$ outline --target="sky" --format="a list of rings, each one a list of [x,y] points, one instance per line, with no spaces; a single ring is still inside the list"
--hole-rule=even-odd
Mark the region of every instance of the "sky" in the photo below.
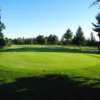
[[[97,6],[89,7],[91,5],[92,1],[93,0],[0,0],[0,6],[2,10],[1,15],[2,13],[2,20],[6,26],[6,30],[4,31],[4,35],[7,37],[11,38],[24,37],[35,37],[38,35],[42,35],[47,36],[50,34],[54,34],[60,37],[65,33],[68,28],[70,28],[75,35],[76,29],[77,31],[78,26],[81,26],[85,35],[87,38],[89,37],[91,32],[92,32],[92,27],[94,27],[90,24],[93,22],[95,23],[96,22],[95,17],[98,13],[100,9]],[[95,34],[96,36],[96,33]]]

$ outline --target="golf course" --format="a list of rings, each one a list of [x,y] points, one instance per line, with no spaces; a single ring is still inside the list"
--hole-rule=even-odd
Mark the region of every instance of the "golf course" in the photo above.
[[[99,9],[100,4],[100,0],[90,0],[92,1],[86,0],[0,0],[0,100],[100,100],[100,7]]]

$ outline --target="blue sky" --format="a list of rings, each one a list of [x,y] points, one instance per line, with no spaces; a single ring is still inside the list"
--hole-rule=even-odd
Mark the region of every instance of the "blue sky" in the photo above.
[[[82,26],[84,32],[86,37],[89,37],[91,30],[92,32],[92,27],[91,23],[94,22],[96,22],[95,17],[96,15],[99,11],[98,7],[93,7],[89,8],[89,7],[92,2],[92,0],[0,0],[0,5],[2,9],[2,20],[5,24],[6,26],[6,30],[4,31],[5,35],[6,36],[11,38],[20,37],[34,37],[40,34],[47,36],[50,34],[55,34],[59,36],[60,37],[64,34],[67,29],[69,28],[75,33],[79,25]]]

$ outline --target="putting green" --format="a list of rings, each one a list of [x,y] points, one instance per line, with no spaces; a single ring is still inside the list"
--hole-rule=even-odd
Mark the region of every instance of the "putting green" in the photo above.
[[[63,49],[62,47],[55,47],[57,48],[44,46],[43,47],[35,46],[20,46],[14,47],[13,45],[13,48],[12,48],[1,50],[0,55],[0,68],[1,72],[0,76],[2,79],[7,77],[8,79],[13,77],[17,78],[16,77],[31,75],[49,74],[56,74],[54,73],[63,74],[70,74],[81,75],[90,77],[94,77],[99,78],[100,76],[100,55],[98,54],[87,53],[77,52],[75,50],[75,53],[73,48],[72,47],[71,52],[67,50],[68,48],[69,47]]]

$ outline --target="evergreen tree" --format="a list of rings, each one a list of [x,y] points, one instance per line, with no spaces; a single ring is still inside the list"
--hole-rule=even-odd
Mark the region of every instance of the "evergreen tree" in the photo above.
[[[58,44],[58,37],[56,35],[52,35],[52,34],[48,36],[47,39],[47,44],[52,44],[50,45]]]
[[[92,32],[91,31],[90,38],[91,46],[95,46],[96,44],[96,40]]]
[[[71,44],[72,40],[73,34],[69,28],[63,36],[61,40],[62,42],[62,44]]]
[[[45,44],[45,37],[42,35],[40,35],[36,37],[37,44]]]
[[[90,38],[91,39],[86,40],[87,47],[88,46],[97,46],[97,42],[93,33],[91,31]]]
[[[98,33],[99,40],[98,47],[100,50],[100,13],[96,16],[97,24],[97,25],[93,23],[93,25],[95,28],[93,30]]]
[[[2,32],[5,28],[5,25],[2,23],[1,18],[1,13],[0,15],[0,48],[2,48],[5,44],[5,42],[4,37]]]
[[[79,26],[77,30],[76,35],[75,35],[73,40],[73,44],[76,45],[80,46],[81,45],[85,45],[85,41],[84,32],[83,32],[81,27]]]

